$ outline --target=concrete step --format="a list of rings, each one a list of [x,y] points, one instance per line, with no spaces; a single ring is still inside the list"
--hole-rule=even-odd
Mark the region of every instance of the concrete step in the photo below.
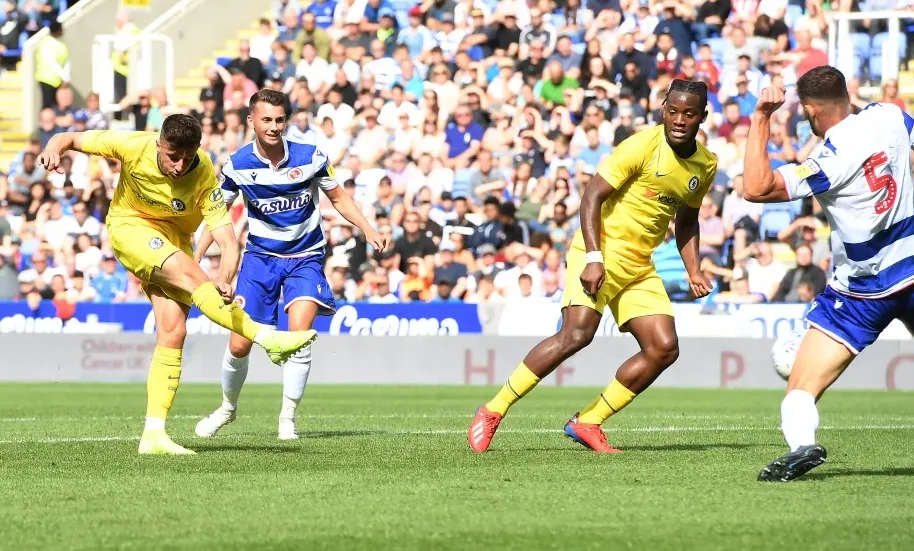
[[[13,132],[21,131],[22,123],[21,119],[11,118],[0,119],[0,129],[3,133],[4,138],[8,133]]]

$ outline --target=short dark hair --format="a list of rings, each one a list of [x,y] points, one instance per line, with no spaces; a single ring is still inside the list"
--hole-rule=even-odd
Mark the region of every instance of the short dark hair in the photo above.
[[[161,140],[175,148],[183,150],[199,148],[202,140],[202,130],[200,122],[193,116],[185,114],[174,114],[167,117],[163,122],[160,135]]]
[[[483,202],[484,205],[493,205],[500,208],[501,202],[497,197],[493,196],[490,195],[485,198]]]
[[[692,81],[680,79],[674,79],[671,84],[668,90],[667,97],[674,92],[678,92],[682,93],[691,94],[698,96],[701,102],[702,109],[706,108],[708,101],[708,86],[703,81]],[[667,103],[665,99],[663,103]]]
[[[252,95],[249,101],[249,110],[253,111],[258,103],[266,103],[270,105],[283,107],[286,113],[290,112],[290,107],[288,97],[280,91],[264,88]]]
[[[811,69],[799,78],[797,82],[797,92],[801,103],[820,102],[848,102],[849,98],[845,77],[839,70],[831,66],[825,65]]]

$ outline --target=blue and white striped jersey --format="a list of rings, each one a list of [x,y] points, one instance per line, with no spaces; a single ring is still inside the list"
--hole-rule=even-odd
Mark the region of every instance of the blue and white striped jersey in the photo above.
[[[803,164],[781,166],[778,170],[784,178],[791,199],[816,196],[832,228],[831,240],[833,255],[834,276],[831,286],[843,294],[864,298],[884,297],[914,283],[914,182],[912,178],[912,146],[914,142],[914,118],[892,104],[871,104],[858,114],[849,116],[826,132],[824,146]]]
[[[319,205],[319,188],[328,191],[338,186],[333,169],[326,156],[312,143],[293,141],[283,138],[285,157],[274,169],[268,159],[261,156],[254,143],[248,143],[231,156],[222,169],[221,184],[226,203],[231,204],[241,194],[248,212],[249,230],[246,250],[284,257],[297,257],[323,253],[325,239]]]

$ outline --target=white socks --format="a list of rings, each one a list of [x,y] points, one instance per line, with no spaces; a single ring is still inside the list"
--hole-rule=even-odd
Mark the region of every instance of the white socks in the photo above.
[[[280,414],[280,419],[294,419],[295,412],[302,397],[308,380],[311,364],[311,347],[310,345],[295,353],[283,366],[283,393],[282,408]]]
[[[787,394],[781,404],[782,430],[786,441],[791,451],[795,451],[801,447],[816,444],[816,434],[819,424],[819,416],[816,405],[815,399],[810,393],[795,388]]]
[[[283,398],[280,418],[294,419],[296,409],[302,397],[308,380],[311,364],[311,347],[307,346],[296,353],[283,365]],[[249,357],[235,358],[227,348],[224,355],[222,369],[223,409],[236,410],[240,393],[248,373]]]
[[[236,410],[240,392],[248,374],[249,356],[238,358],[234,357],[227,347],[223,358],[222,375],[223,401],[223,409]]]
[[[149,430],[164,430],[165,426],[165,420],[151,417],[145,417],[145,422],[144,431]]]

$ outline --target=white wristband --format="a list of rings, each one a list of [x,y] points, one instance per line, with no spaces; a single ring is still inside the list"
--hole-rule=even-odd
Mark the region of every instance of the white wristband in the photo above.
[[[601,251],[590,251],[585,254],[585,258],[586,264],[594,263],[598,263],[603,264],[603,255]]]

